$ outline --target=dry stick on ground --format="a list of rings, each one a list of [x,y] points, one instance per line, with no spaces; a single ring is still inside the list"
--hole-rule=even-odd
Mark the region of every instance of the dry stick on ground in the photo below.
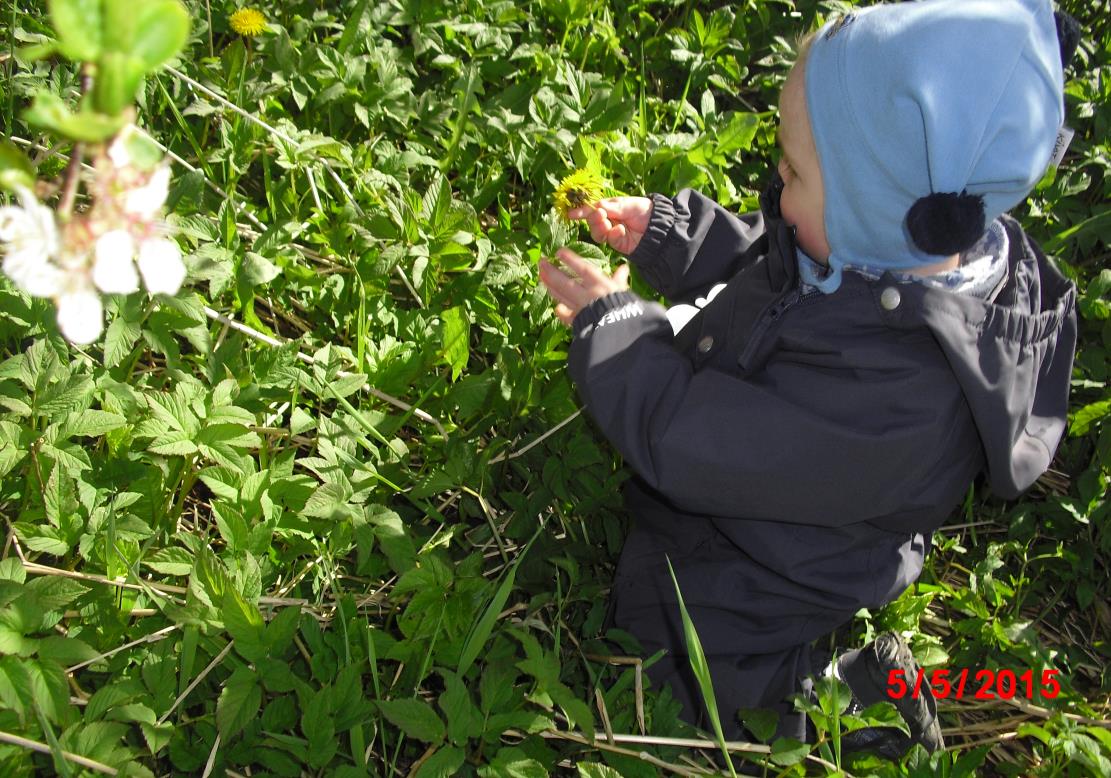
[[[214,741],[201,778],[208,778],[212,773],[213,768],[217,751],[221,742],[221,736],[218,732]]]
[[[234,640],[231,640],[186,688],[175,700],[171,706],[157,721],[157,725],[163,724],[172,714],[197,685],[199,685],[203,680],[228,654],[234,645]]]
[[[547,739],[563,739],[601,749],[636,757],[657,766],[683,774],[684,768],[658,759],[642,751],[638,752],[609,745],[606,741],[606,733],[594,732],[593,742],[580,733],[557,730],[545,730],[537,734]],[[720,750],[717,741],[688,738],[677,738],[646,736],[614,733],[613,738],[616,743],[654,745],[685,748],[698,748],[714,751]],[[771,747],[766,745],[739,741],[725,741],[725,747],[729,752],[757,754],[770,757]],[[812,754],[807,754],[806,760],[832,770],[837,770],[835,765]],[[508,729],[505,734],[524,738],[522,733]],[[846,778],[853,778],[852,774],[842,770],[838,773]]]
[[[66,668],[66,673],[72,673],[87,666],[110,657],[122,651],[144,643],[156,642],[165,638],[173,631],[179,629],[178,625],[174,624],[104,653],[93,658]]]
[[[5,732],[0,731],[0,742],[18,746],[48,755],[59,755],[64,759],[81,767],[112,776],[117,775],[118,771],[114,768],[86,757],[62,750],[55,752],[46,744]]]
[[[574,412],[569,416],[554,427],[543,434],[535,440],[521,448],[509,454],[503,453],[490,460],[489,464],[494,464],[506,460],[512,459],[523,455],[581,415],[581,410]]]

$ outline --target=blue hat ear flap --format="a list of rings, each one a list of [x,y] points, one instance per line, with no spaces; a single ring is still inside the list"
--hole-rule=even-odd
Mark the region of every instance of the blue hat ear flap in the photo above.
[[[981,196],[962,193],[934,193],[918,199],[907,212],[906,221],[907,230],[915,245],[924,252],[931,255],[947,256],[961,252],[975,245],[986,230],[984,202]]]
[[[1075,18],[1058,10],[1054,15],[1060,49],[1062,68],[1067,67],[1073,58],[1079,45],[1081,34],[1080,24]]]

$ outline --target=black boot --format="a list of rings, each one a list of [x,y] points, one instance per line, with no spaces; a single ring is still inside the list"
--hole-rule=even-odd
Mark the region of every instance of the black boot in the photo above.
[[[842,749],[847,752],[869,750],[891,760],[898,760],[916,743],[921,743],[929,753],[945,747],[936,713],[936,703],[928,682],[923,678],[916,700],[912,693],[919,670],[908,646],[895,633],[884,633],[865,647],[847,652],[837,659],[837,673],[854,694],[849,713],[857,713],[870,705],[885,701],[892,703],[908,726],[910,736],[892,728],[867,727],[842,735]],[[901,672],[908,691],[899,699],[895,699],[888,693],[888,680],[893,669]]]

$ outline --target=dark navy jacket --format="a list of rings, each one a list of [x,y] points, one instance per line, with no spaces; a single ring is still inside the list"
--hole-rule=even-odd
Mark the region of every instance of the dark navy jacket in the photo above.
[[[875,607],[898,596],[919,575],[930,532],[941,524],[983,469],[994,492],[1010,499],[1024,490],[1048,467],[1063,432],[1076,335],[1075,290],[1011,219],[1003,217],[1009,240],[1008,279],[992,302],[886,276],[875,281],[848,270],[835,294],[801,293],[792,230],[781,222],[774,185],[762,200],[762,212],[738,217],[690,189],[672,199],[655,194],[649,228],[630,260],[649,284],[672,302],[691,302],[720,281],[728,284],[675,336],[661,306],[627,291],[613,293],[584,308],[574,321],[568,366],[584,406],[636,475],[625,491],[634,523],[614,583],[615,622],[641,639],[648,650],[663,647],[682,657],[683,643],[664,555],[669,556],[712,665],[717,655],[715,682],[726,721],[738,704],[753,707],[781,698],[810,670],[804,644],[834,629],[862,607]],[[774,666],[740,665],[759,654],[779,654]]]

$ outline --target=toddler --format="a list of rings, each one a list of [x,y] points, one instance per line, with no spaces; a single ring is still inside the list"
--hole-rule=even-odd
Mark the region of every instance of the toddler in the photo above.
[[[931,537],[982,471],[996,495],[1015,498],[1048,467],[1063,432],[1076,335],[1075,290],[1005,212],[1022,201],[1047,168],[1063,118],[1063,49],[1049,0],[922,0],[858,10],[826,24],[812,37],[784,86],[779,104],[782,159],[757,213],[736,216],[698,193],[612,198],[570,213],[587,221],[594,239],[626,254],[648,283],[675,305],[668,310],[627,290],[624,269],[611,278],[564,248],[558,254],[571,275],[544,261],[539,271],[562,320],[574,329],[568,364],[584,407],[635,473],[624,491],[632,521],[611,594],[611,623],[637,636],[647,652],[669,651],[649,674],[671,686],[689,721],[698,722],[703,703],[689,666],[677,604],[665,557],[669,557],[707,656],[727,737],[742,737],[737,709],[763,707],[779,711],[779,733],[805,740],[805,720],[788,701],[823,669],[847,681],[857,707],[884,700],[888,671],[917,669],[904,643],[890,634],[827,665],[812,656],[811,644],[849,620],[860,608],[877,608],[899,596],[919,576]],[[943,744],[929,697],[896,701],[913,738],[887,729],[849,736],[894,757],[917,741],[931,751]]]

